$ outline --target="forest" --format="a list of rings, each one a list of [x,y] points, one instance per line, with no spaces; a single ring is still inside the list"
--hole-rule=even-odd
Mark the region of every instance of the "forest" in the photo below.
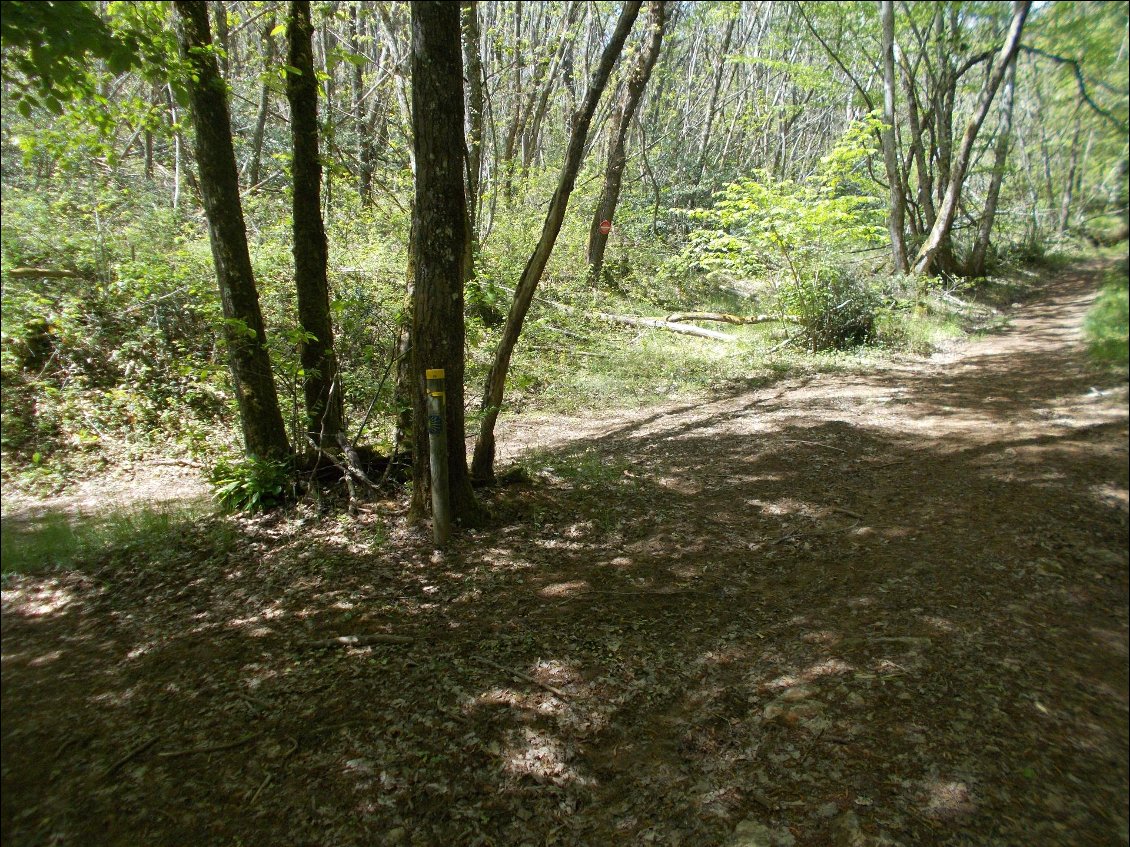
[[[665,0],[378,0],[2,0],[0,92],[3,677],[2,838],[3,844],[798,845],[1121,844],[1130,838],[1128,344],[1130,13],[1125,2]]]

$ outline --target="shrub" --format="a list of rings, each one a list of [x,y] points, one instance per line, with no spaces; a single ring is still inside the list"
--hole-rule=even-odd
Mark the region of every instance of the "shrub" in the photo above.
[[[209,475],[209,480],[214,489],[213,498],[224,508],[231,511],[260,511],[280,505],[286,501],[292,492],[292,469],[290,461],[265,459],[249,456],[233,462],[221,460],[213,467]]]

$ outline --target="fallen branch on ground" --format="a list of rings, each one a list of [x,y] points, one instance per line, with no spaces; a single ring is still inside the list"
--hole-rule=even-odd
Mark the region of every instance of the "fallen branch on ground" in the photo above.
[[[750,316],[741,316],[724,313],[688,312],[686,313],[674,313],[667,316],[666,322],[708,321],[721,322],[739,325],[745,325],[775,322],[782,322],[797,323],[797,319],[787,316],[765,314]]]
[[[310,648],[329,648],[342,646],[355,647],[379,644],[397,644],[401,645],[415,643],[411,637],[377,633],[368,635],[349,635],[307,642],[301,645]]]
[[[673,332],[707,338],[721,341],[732,342],[737,340],[734,336],[712,330],[705,329],[688,324],[668,321],[663,319],[650,318],[604,313],[597,313],[597,317],[607,321],[633,326],[638,326],[668,330]]]
[[[481,663],[502,671],[514,677],[528,682],[540,687],[564,700],[568,700],[569,696],[560,690],[523,673],[481,657],[473,657],[474,661]]]
[[[172,751],[158,752],[158,756],[166,758],[208,753],[219,752],[235,748],[247,743],[262,735],[262,732],[255,732],[246,735],[234,741],[222,744],[214,745],[209,745]]]
[[[120,768],[138,755],[151,747],[159,740],[159,736],[155,735],[137,744],[105,770],[103,774],[104,778],[110,776]]]
[[[19,279],[45,278],[46,279],[76,279],[84,277],[81,273],[72,270],[26,267],[10,268],[8,274],[9,278],[14,280]]]

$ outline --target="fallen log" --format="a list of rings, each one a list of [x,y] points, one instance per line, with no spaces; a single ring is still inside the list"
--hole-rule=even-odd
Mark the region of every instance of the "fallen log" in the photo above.
[[[667,316],[666,321],[679,323],[690,321],[708,321],[721,322],[738,325],[746,325],[773,322],[795,322],[795,319],[785,316],[764,314],[751,316],[741,316],[725,313],[689,312],[685,313],[674,313]]]
[[[611,322],[634,326],[662,329],[682,334],[697,336],[721,341],[732,342],[737,340],[734,336],[712,330],[705,329],[688,324],[661,319],[611,314],[607,313],[597,313],[597,317]]]
[[[14,280],[19,279],[41,278],[48,279],[73,279],[82,278],[83,274],[72,270],[26,267],[9,268],[8,274],[9,278]]]

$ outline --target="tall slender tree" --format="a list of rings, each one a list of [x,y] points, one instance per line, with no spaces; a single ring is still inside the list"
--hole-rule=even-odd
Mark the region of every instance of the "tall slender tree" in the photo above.
[[[312,38],[313,30],[309,0],[292,0],[287,24],[288,52],[287,94],[291,110],[293,209],[293,248],[299,321],[304,334],[301,346],[307,436],[316,439],[324,438],[332,442],[342,429],[343,405],[333,345],[333,333],[329,302],[327,267],[327,241],[321,213],[321,166],[319,154],[317,99],[318,87],[313,64]]]
[[[602,230],[601,225],[604,220],[612,221],[619,201],[623,174],[627,161],[625,150],[627,137],[644,91],[660,53],[666,22],[666,13],[664,0],[651,0],[649,4],[648,37],[632,71],[623,96],[613,115],[611,130],[612,135],[601,194],[590,223],[587,251],[590,278],[594,285],[599,282],[609,235]]]
[[[250,260],[231,133],[226,86],[219,73],[209,27],[206,0],[175,0],[181,53],[193,72],[187,83],[200,182],[223,312],[229,363],[247,452],[258,457],[282,457],[290,451],[278,402],[255,281]]]
[[[535,292],[562,227],[566,210],[582,160],[592,118],[611,73],[642,4],[640,0],[624,3],[618,23],[602,53],[581,107],[573,118],[572,130],[556,188],[550,202],[540,238],[520,277],[486,383],[481,404],[483,415],[472,461],[472,474],[475,479],[485,482],[493,481],[495,449],[494,429],[504,396],[505,384],[512,355]]]
[[[989,74],[982,88],[975,111],[967,124],[957,154],[949,161],[949,177],[935,223],[914,260],[914,271],[919,274],[929,274],[939,251],[948,240],[956,215],[961,192],[972,157],[975,140],[1004,77],[1019,48],[1021,33],[1031,5],[1031,0],[1014,0],[1011,22],[1003,44],[995,57]]]

